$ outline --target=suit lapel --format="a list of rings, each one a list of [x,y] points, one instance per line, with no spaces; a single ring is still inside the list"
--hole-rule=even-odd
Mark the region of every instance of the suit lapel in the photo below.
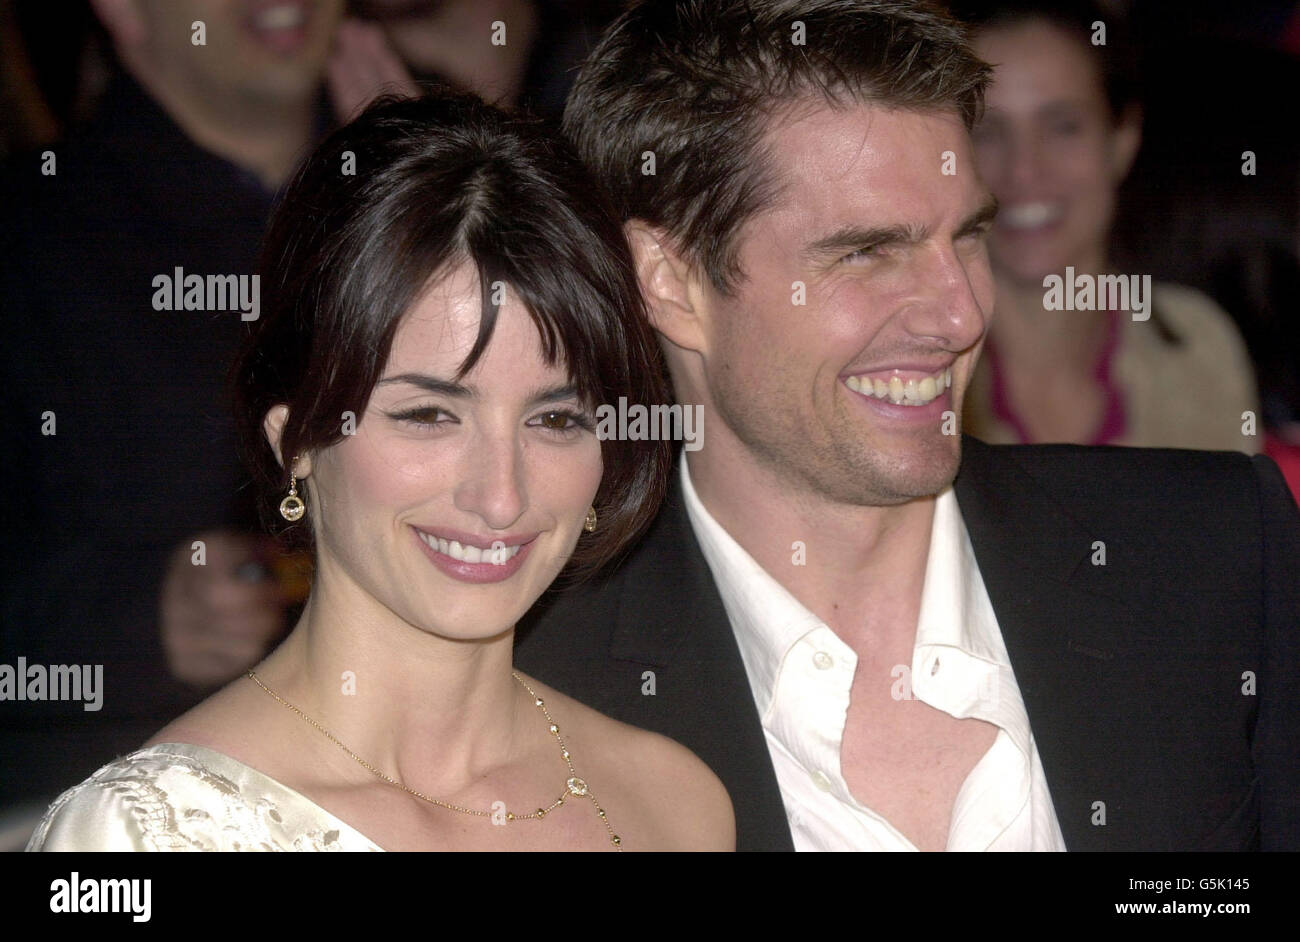
[[[1125,753],[1137,756],[1143,744],[1125,743],[1123,710],[1132,697],[1132,674],[1115,668],[1131,660],[1127,639],[1140,624],[1131,608],[1109,594],[1104,567],[1090,565],[1095,536],[1083,526],[1014,460],[1015,448],[996,449],[966,437],[962,465],[954,489],[1012,663],[1066,843],[1070,850],[1111,849],[1106,829],[1092,824],[1097,801],[1105,803],[1108,814],[1123,814],[1129,785],[1121,782]],[[686,513],[676,472],[664,508],[648,535],[608,587],[618,594],[608,652],[610,660],[656,671],[658,688],[640,723],[683,742],[713,768],[730,791],[737,814],[738,849],[793,849],[789,829],[763,731],[729,620]]]
[[[712,768],[730,791],[736,814],[738,850],[793,850],[793,844],[773,766],[748,679],[729,619],[687,516],[678,473],[675,469],[664,507],[640,548],[619,571],[620,591],[609,650],[610,658],[655,670],[657,691],[647,709],[663,708],[653,727],[687,745]]]
[[[730,636],[729,622],[709,569],[692,531],[685,509],[678,473],[674,468],[664,505],[642,547],[619,572],[625,587],[618,600],[610,653],[614,658],[664,666],[670,664],[689,639],[703,645],[717,645],[724,627]],[[649,620],[642,603],[647,599],[652,600]]]
[[[1101,801],[1109,814],[1123,813],[1121,791],[1116,786],[1119,740],[1124,740],[1124,709],[1132,700],[1131,675],[1121,666],[1132,663],[1128,641],[1141,622],[1127,604],[1107,596],[1105,567],[1090,564],[1096,534],[1091,534],[1014,461],[1014,448],[996,449],[974,439],[964,438],[962,464],[955,487],[963,519],[1015,673],[1067,847],[1071,850],[1111,849],[1094,817]]]

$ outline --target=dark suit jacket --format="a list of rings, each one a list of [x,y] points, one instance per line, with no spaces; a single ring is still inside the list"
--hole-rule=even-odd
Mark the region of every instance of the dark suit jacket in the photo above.
[[[958,501],[1022,694],[1067,847],[1071,850],[1300,849],[1300,515],[1272,461],[1230,453],[1064,446],[991,446],[967,437],[956,487]],[[645,538],[611,576],[545,597],[521,626],[516,661],[521,669],[618,720],[665,734],[690,748],[715,770],[734,800],[739,850],[790,850],[792,843],[781,798],[739,650],[706,561],[695,539],[675,476],[667,503]],[[1094,540],[1105,543],[1105,565],[1093,565]]]

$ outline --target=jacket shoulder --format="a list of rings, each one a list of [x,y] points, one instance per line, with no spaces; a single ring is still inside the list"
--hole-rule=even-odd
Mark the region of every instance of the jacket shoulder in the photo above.
[[[1233,510],[1235,503],[1221,501],[1226,492],[1254,501],[1260,478],[1257,465],[1270,460],[1233,451],[1206,451],[1182,449],[1068,445],[991,445],[967,438],[962,471],[997,481],[1026,476],[1054,496],[1075,507],[1113,507],[1118,504],[1147,506],[1155,513],[1195,505],[1212,514]]]

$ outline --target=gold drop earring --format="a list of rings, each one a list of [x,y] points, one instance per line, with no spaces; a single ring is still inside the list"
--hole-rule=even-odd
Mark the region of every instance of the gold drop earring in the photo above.
[[[584,524],[584,530],[589,533],[594,532],[597,524],[597,515],[593,505],[587,512]]]
[[[288,521],[293,522],[299,520],[305,512],[305,505],[303,501],[298,495],[296,485],[296,467],[297,455],[291,461],[291,473],[289,493],[280,503],[279,508],[282,517]]]

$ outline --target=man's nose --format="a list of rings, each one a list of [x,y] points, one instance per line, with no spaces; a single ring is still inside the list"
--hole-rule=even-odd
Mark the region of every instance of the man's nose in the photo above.
[[[966,251],[948,243],[926,254],[922,269],[915,274],[920,288],[905,313],[904,324],[909,333],[952,352],[960,352],[975,344],[987,329],[993,299],[993,279],[986,250]]]

